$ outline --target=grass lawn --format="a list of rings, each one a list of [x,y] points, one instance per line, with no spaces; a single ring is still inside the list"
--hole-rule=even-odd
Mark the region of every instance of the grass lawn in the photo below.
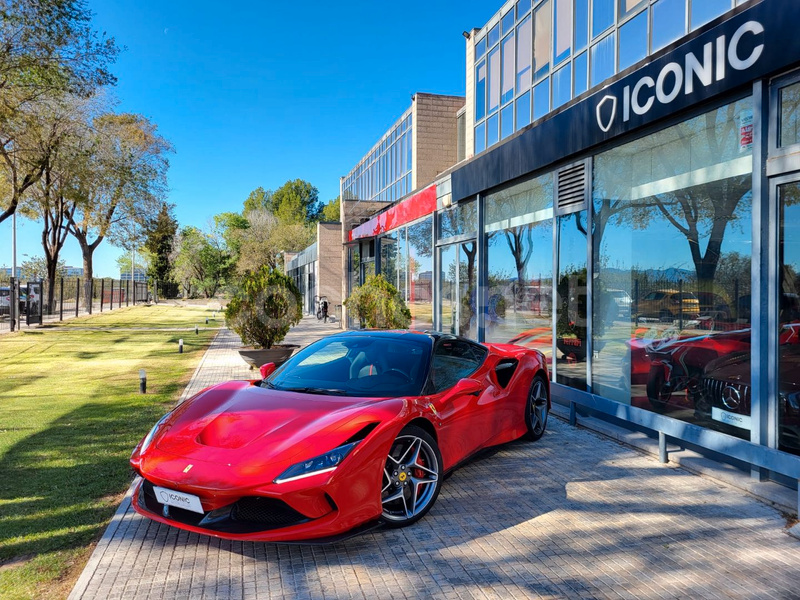
[[[224,317],[204,307],[156,305],[125,308],[64,322],[61,326],[36,329],[0,336],[0,598],[65,598],[133,477],[127,461],[135,444],[178,398],[216,331],[207,328],[221,326]],[[143,367],[147,373],[147,395],[139,395],[139,371]],[[177,354],[177,339],[184,339],[184,354]],[[195,324],[202,328],[197,336],[194,332]]]

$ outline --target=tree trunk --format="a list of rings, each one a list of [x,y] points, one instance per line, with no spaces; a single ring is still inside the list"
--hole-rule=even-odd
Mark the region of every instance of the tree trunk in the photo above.
[[[92,301],[92,296],[93,264],[93,251],[95,250],[88,245],[84,246],[81,246],[83,261],[84,285],[85,286],[84,299],[87,309]]]

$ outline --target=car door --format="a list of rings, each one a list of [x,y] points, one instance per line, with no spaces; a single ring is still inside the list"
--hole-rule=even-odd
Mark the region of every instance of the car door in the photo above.
[[[440,430],[440,445],[446,465],[452,466],[479,448],[490,436],[482,426],[480,421],[483,408],[480,401],[483,391],[476,394],[452,392],[453,387],[462,379],[476,374],[486,358],[488,351],[484,346],[460,339],[447,337],[438,341],[433,350],[431,369],[426,390],[430,396],[430,401],[441,423]]]

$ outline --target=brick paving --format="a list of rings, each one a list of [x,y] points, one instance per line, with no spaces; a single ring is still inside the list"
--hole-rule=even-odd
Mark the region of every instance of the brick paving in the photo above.
[[[191,598],[269,599],[432,598],[688,598],[800,598],[800,541],[786,534],[786,521],[780,512],[731,487],[665,464],[606,438],[551,418],[546,435],[537,443],[515,442],[486,453],[449,476],[434,509],[420,522],[403,530],[377,530],[329,547],[233,542],[192,534],[152,522],[133,513],[128,500],[124,501],[69,598],[113,600],[119,598],[156,599]],[[252,377],[235,353],[236,336],[223,329],[199,366],[187,393],[228,377]],[[290,335],[296,340],[309,340],[334,330],[306,319]]]

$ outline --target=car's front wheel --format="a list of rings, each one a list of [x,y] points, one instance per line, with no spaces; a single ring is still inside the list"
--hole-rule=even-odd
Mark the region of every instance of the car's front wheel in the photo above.
[[[545,432],[548,418],[549,397],[547,384],[541,375],[537,375],[533,380],[528,399],[525,416],[529,439],[535,441],[541,438]]]
[[[409,425],[401,431],[392,446],[386,461],[382,481],[381,499],[383,520],[389,527],[404,527],[421,519],[432,507],[439,493],[442,479],[442,459],[437,443],[430,434],[417,426]]]

